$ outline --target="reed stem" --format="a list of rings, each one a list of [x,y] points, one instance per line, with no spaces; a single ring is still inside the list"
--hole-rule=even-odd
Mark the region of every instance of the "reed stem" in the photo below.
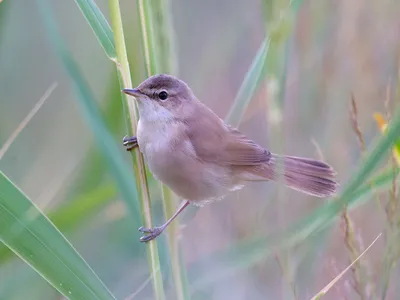
[[[147,77],[151,76],[158,73],[167,73],[177,75],[177,63],[175,58],[174,37],[170,15],[170,3],[166,0],[155,0],[150,3],[149,1],[138,0],[138,10],[140,18],[140,24],[142,32],[142,39],[145,56],[146,70]],[[189,295],[187,291],[187,278],[184,265],[182,263],[178,244],[179,228],[178,220],[174,220],[168,227],[167,234],[171,264],[173,279],[174,277],[176,299],[180,300],[189,299]],[[162,197],[165,219],[173,215],[176,210],[176,205],[175,196],[167,186],[161,185]],[[157,47],[154,46],[157,41]]]
[[[128,88],[132,87],[132,83],[126,49],[122,22],[119,3],[119,0],[109,0],[109,4],[112,28],[114,33],[115,44],[117,55],[117,60],[116,62],[119,73],[120,85],[124,88]],[[146,175],[144,161],[140,151],[136,148],[132,153],[132,158],[137,186],[138,188],[142,216],[145,227],[152,228],[152,223],[151,206],[149,192]],[[153,286],[156,300],[161,300],[165,299],[162,277],[160,271],[160,263],[156,239],[148,242],[147,253],[150,269],[153,280]],[[137,122],[139,117],[137,108],[134,102],[126,95],[122,96],[124,113],[128,135],[132,136],[136,132]]]

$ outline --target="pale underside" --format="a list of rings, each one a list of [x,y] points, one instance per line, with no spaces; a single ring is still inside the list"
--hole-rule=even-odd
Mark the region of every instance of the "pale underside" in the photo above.
[[[196,118],[192,118],[190,113],[179,120],[171,115],[169,111],[154,103],[147,102],[146,111],[154,111],[154,118],[147,113],[145,118],[140,119],[138,127],[138,139],[139,147],[154,177],[168,186],[179,196],[195,205],[202,205],[208,202],[221,199],[230,192],[242,188],[245,180],[266,180],[266,178],[258,176],[251,171],[261,165],[267,165],[271,155],[269,152],[248,139],[237,130],[230,127],[203,105],[197,105]],[[204,128],[214,128],[206,132]]]

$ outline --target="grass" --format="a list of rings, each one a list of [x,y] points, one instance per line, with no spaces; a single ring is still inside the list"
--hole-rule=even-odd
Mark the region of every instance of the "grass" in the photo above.
[[[372,286],[372,295],[382,299],[390,297],[396,276],[395,270],[398,259],[398,206],[397,177],[399,170],[390,159],[382,163],[396,143],[400,130],[400,113],[396,102],[392,100],[393,111],[387,132],[371,144],[371,132],[364,129],[366,120],[357,120],[365,106],[358,101],[358,115],[354,112],[352,127],[366,154],[357,162],[355,172],[347,169],[340,193],[335,197],[292,219],[281,218],[282,228],[276,228],[257,219],[258,215],[276,212],[276,207],[254,205],[260,209],[247,220],[244,216],[251,207],[248,201],[235,211],[233,201],[230,207],[218,212],[218,204],[213,205],[213,217],[207,216],[207,208],[193,218],[190,229],[196,233],[180,239],[181,220],[173,223],[166,233],[167,244],[163,237],[146,245],[139,244],[136,229],[141,223],[148,227],[154,226],[162,213],[166,219],[175,211],[177,200],[167,187],[158,188],[146,169],[141,153],[134,151],[131,156],[134,172],[130,168],[118,140],[125,134],[134,135],[139,115],[133,101],[120,93],[120,89],[132,86],[152,74],[164,72],[181,76],[187,68],[180,53],[188,50],[180,47],[184,38],[175,33],[174,27],[192,19],[195,28],[195,12],[201,14],[201,4],[179,4],[169,1],[137,1],[137,6],[116,0],[109,0],[110,25],[95,1],[83,0],[75,1],[108,58],[113,62],[116,71],[110,72],[110,82],[103,106],[99,104],[92,90],[92,80],[83,76],[85,70],[57,28],[58,19],[50,8],[50,1],[38,0],[46,33],[68,81],[67,89],[72,90],[76,105],[95,140],[82,160],[79,175],[64,186],[67,203],[57,204],[44,212],[16,186],[24,181],[14,181],[0,173],[0,238],[4,245],[0,249],[0,267],[15,263],[15,253],[59,292],[70,299],[201,299],[214,296],[219,299],[240,297],[240,290],[268,295],[278,295],[270,283],[272,275],[282,283],[282,292],[300,300],[312,296],[302,291],[300,276],[296,272],[297,247],[301,244],[309,254],[316,247],[326,252],[339,217],[346,221],[344,237],[340,238],[342,252],[347,247],[345,266],[351,265],[352,272],[343,275],[354,283],[351,292],[342,287],[344,280],[332,281],[330,294],[320,288],[332,279],[325,278],[323,284],[316,279],[316,286],[306,286],[308,290],[321,291],[318,299],[328,298],[336,287],[342,293],[358,292],[361,298],[368,299],[367,289]],[[246,61],[247,69],[237,92],[232,93],[233,103],[227,109],[226,121],[235,126],[242,124],[245,131],[253,120],[264,119],[267,114],[265,107],[260,105],[259,97],[283,116],[292,103],[287,81],[297,70],[293,60],[294,53],[302,52],[293,46],[298,38],[306,41],[308,32],[302,13],[309,13],[301,1],[276,0],[263,2],[262,15],[265,31],[256,42],[248,37],[236,42],[232,38],[220,54],[228,57],[245,44],[260,45],[252,60]],[[361,212],[375,198],[381,207],[385,225],[383,237],[384,252],[379,256],[379,282],[365,275],[369,266],[376,266],[369,257],[362,260],[363,264],[353,263],[364,252],[357,235],[363,229],[353,212]],[[121,239],[127,235],[114,234],[112,239],[96,239],[96,245],[88,245],[79,241],[89,237],[88,228],[112,227],[114,232],[120,232],[116,223],[129,224],[132,242]],[[295,132],[288,137],[298,141],[296,134],[302,126],[289,118],[288,123],[269,131],[275,147],[285,148],[283,134],[288,126]],[[214,51],[203,51],[198,45],[196,61],[190,62],[204,73],[213,68],[209,58],[200,56]],[[19,145],[17,140],[12,146],[0,149],[2,163],[8,163],[13,152]],[[330,147],[321,140],[321,148],[327,158],[336,157],[337,141]],[[96,261],[95,249],[106,254],[114,270],[101,270],[106,261]],[[278,83],[278,93],[267,99],[265,89],[273,81]],[[276,271],[267,269],[272,254],[276,254],[281,268]],[[232,85],[219,78],[218,89],[222,93],[232,90]],[[212,227],[222,238],[216,241],[210,232],[202,239],[201,230]],[[205,101],[216,92],[211,85],[215,78],[210,75]],[[251,223],[260,222],[258,232],[246,232]],[[229,228],[240,228],[230,236],[224,222],[230,215]],[[141,35],[142,53],[139,40],[129,45],[129,37]],[[236,22],[243,32],[247,32],[241,17]],[[275,203],[289,194],[276,193]],[[192,13],[176,16],[181,10],[188,11],[190,6]],[[125,254],[108,248],[115,244]],[[343,143],[340,149],[351,149],[355,147]],[[259,128],[252,127],[250,134],[256,136]],[[312,273],[311,269],[301,276],[312,278]],[[31,278],[21,276],[20,285]],[[324,238],[317,238],[324,232],[332,235]],[[305,143],[298,142],[300,155]],[[233,30],[227,27],[224,31],[233,36]],[[300,92],[295,98],[302,102],[303,96]],[[306,124],[322,121],[316,117]],[[290,211],[284,201],[281,208]],[[244,116],[250,112],[254,115],[249,119]],[[64,191],[54,197],[62,199]],[[265,198],[263,194],[249,198]],[[272,222],[276,221],[273,215],[268,215]],[[17,270],[9,276],[19,276]],[[25,134],[18,129],[16,136]],[[321,128],[312,133],[325,132]],[[226,17],[218,11],[219,18]],[[5,140],[0,130],[0,140]],[[330,115],[341,116],[332,111]],[[147,253],[147,262],[142,256]],[[210,100],[208,104],[218,106]],[[309,262],[315,264],[314,257]]]
[[[102,299],[106,300],[115,298],[111,293],[104,285],[94,272],[61,233],[33,203],[2,173],[0,173],[0,218],[1,222],[0,241],[3,243],[33,268],[56,289],[66,297],[73,299]]]

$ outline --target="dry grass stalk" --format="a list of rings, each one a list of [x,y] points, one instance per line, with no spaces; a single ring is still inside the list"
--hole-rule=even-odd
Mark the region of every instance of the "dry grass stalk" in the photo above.
[[[344,235],[344,241],[347,249],[349,253],[349,260],[355,262],[351,265],[352,281],[351,285],[356,292],[360,297],[360,299],[366,299],[365,284],[364,279],[362,275],[363,273],[361,264],[356,260],[360,255],[360,246],[357,242],[352,222],[350,217],[347,211],[347,207],[344,207],[341,216],[342,224],[341,228]],[[357,105],[353,93],[351,97],[350,113],[350,117],[353,131],[355,132],[362,154],[366,152],[365,140],[359,125],[358,118],[358,112]]]

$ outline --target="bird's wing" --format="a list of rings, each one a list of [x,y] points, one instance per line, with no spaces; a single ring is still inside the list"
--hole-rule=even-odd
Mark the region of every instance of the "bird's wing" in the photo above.
[[[257,165],[270,161],[271,153],[248,138],[238,130],[227,125],[211,111],[207,111],[200,113],[201,109],[197,111],[196,118],[189,118],[185,121],[186,125],[186,134],[192,144],[197,156],[201,160],[226,165]]]
[[[222,160],[230,164],[235,165],[257,165],[263,163],[268,162],[271,156],[270,152],[249,139],[237,129],[227,126],[229,134],[228,137],[229,137],[224,144],[223,158]]]

